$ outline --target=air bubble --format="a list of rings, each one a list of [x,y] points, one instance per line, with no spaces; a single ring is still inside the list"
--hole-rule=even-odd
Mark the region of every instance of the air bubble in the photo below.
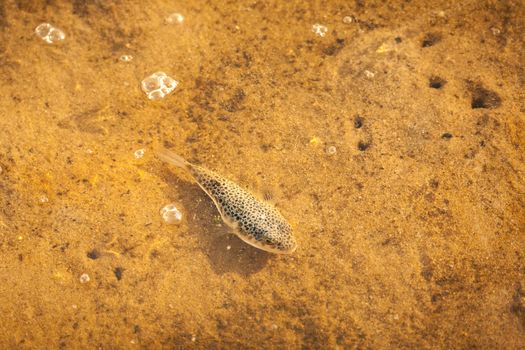
[[[317,36],[324,37],[328,31],[328,28],[325,26],[317,23],[312,26],[312,30]]]
[[[48,23],[42,23],[35,28],[35,32],[41,39],[50,44],[60,41],[61,41],[65,39],[65,35],[63,31],[59,29]]]
[[[134,152],[134,157],[137,159],[139,159],[143,157],[145,153],[145,150],[143,149],[139,149]]]
[[[376,74],[368,70],[365,70],[364,73],[366,77],[370,79],[374,78],[375,75]]]
[[[145,78],[141,83],[142,89],[150,100],[158,100],[163,98],[167,95],[171,93],[178,86],[178,82],[172,78],[168,76],[163,72],[157,72]]]
[[[169,204],[165,206],[160,210],[160,213],[164,221],[169,224],[177,224],[181,222],[182,218],[182,213],[178,210],[174,204]]]
[[[165,22],[168,24],[181,24],[184,20],[184,18],[182,14],[178,13],[171,13],[165,20]]]
[[[125,62],[129,62],[133,60],[133,56],[131,55],[121,55],[119,58],[120,61]]]
[[[79,281],[80,279],[80,283],[86,283],[90,281],[90,278],[88,274],[86,273],[84,273],[80,276]]]
[[[501,34],[501,30],[499,28],[495,27],[491,27],[490,29],[493,35],[497,36],[497,35]]]
[[[335,155],[337,151],[335,146],[329,146],[328,148],[327,146],[326,153],[329,155]]]

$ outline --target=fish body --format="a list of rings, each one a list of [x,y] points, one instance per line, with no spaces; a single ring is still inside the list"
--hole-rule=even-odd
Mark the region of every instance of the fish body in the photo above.
[[[225,223],[232,228],[237,235],[245,242],[255,247],[269,252],[281,254],[288,254],[294,252],[297,246],[291,227],[284,217],[269,203],[259,200],[252,194],[242,188],[234,182],[204,167],[192,164],[176,154],[165,149],[157,151],[158,157],[169,163],[185,169],[192,175],[198,184],[213,201]]]

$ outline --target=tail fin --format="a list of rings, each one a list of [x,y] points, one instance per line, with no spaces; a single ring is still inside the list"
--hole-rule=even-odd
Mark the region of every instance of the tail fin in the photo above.
[[[190,165],[190,163],[185,160],[185,159],[171,151],[168,150],[164,148],[161,148],[156,151],[157,156],[162,160],[168,163],[172,164],[176,166],[184,169],[188,169]]]

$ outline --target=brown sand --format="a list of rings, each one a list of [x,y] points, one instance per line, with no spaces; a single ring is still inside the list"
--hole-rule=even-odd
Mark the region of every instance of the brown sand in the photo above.
[[[525,6],[522,0],[412,1],[228,1],[59,1],[1,0],[0,7],[0,342],[3,348],[188,348],[465,349],[525,349],[525,104]],[[162,142],[183,155],[270,197],[293,225],[300,247],[292,256],[275,256],[250,248],[221,225],[211,200],[185,175],[153,158],[150,147]],[[164,71],[181,82],[174,94],[158,102],[148,101],[138,85],[143,78],[156,71]],[[40,22],[49,22],[66,31],[65,42],[48,46],[33,33]],[[158,210],[172,201],[184,211],[184,221],[178,226],[164,224]],[[186,16],[182,25],[165,25],[164,18],[174,11]],[[311,29],[316,22],[328,26],[326,37],[316,36]],[[135,56],[128,64],[117,60],[123,53]],[[132,153],[142,147],[146,157],[136,160]],[[78,282],[84,272],[92,278],[87,284]],[[328,156],[325,148],[334,145],[338,153]],[[354,16],[352,23],[343,23],[343,16]]]

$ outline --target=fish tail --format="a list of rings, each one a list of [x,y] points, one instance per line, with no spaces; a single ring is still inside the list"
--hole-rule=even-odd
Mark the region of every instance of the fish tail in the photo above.
[[[189,169],[190,167],[190,163],[180,156],[169,150],[164,148],[160,148],[156,151],[156,155],[162,160],[166,162],[181,168],[185,169]]]

